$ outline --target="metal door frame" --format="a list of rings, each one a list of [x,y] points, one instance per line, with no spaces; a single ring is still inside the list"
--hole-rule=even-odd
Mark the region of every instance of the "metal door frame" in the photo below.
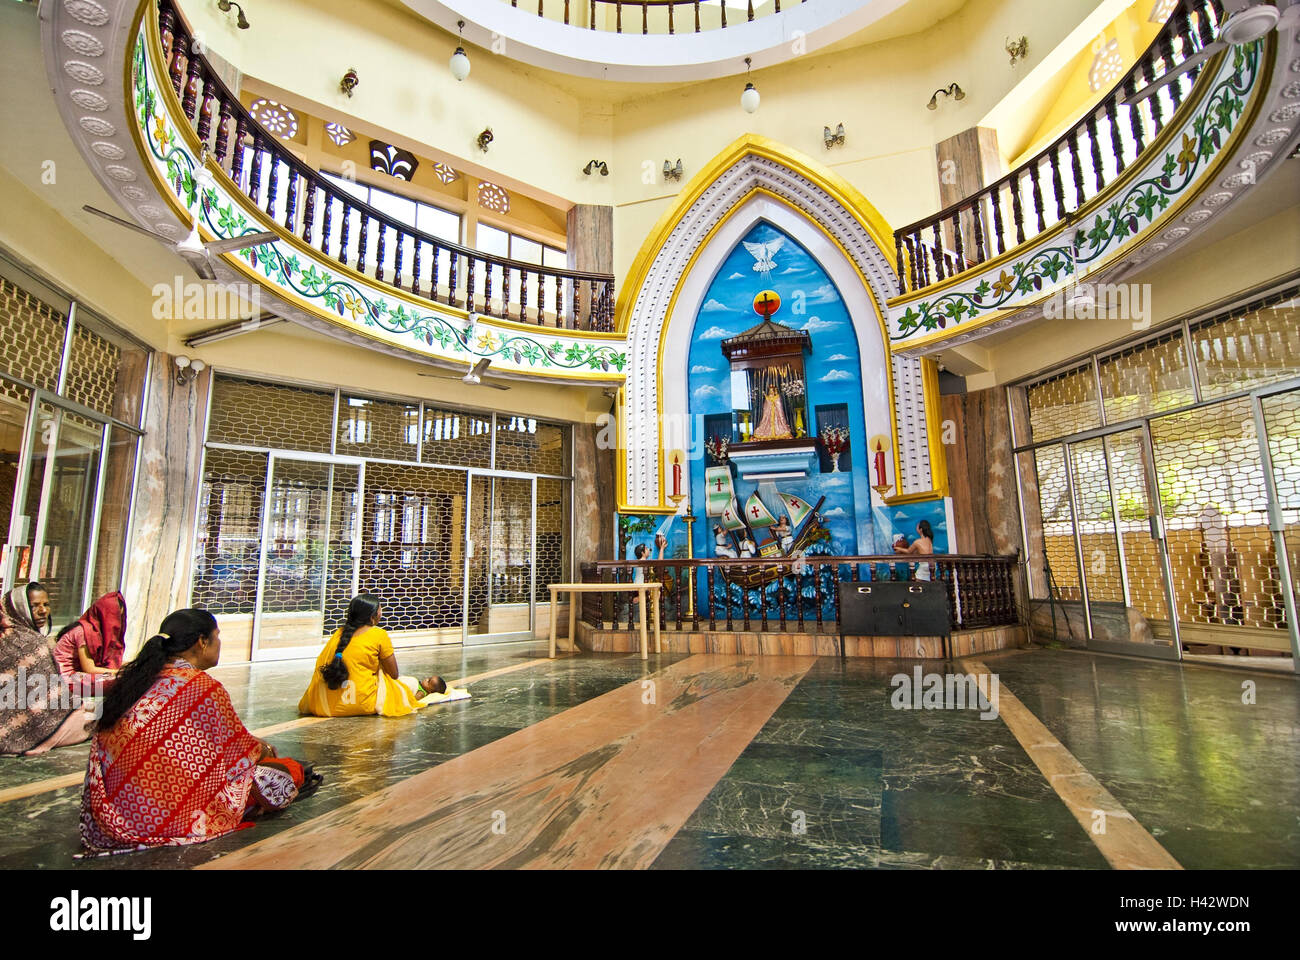
[[[471,468],[467,470],[464,555],[464,564],[462,582],[462,645],[503,642],[533,638],[536,631],[536,574],[537,552],[536,533],[537,511],[537,474],[482,468]],[[487,633],[469,634],[469,606],[470,562],[474,557],[474,545],[471,535],[471,515],[475,477],[493,479],[501,478],[527,480],[530,486],[530,524],[529,625],[527,630],[497,634]],[[489,538],[487,555],[490,563],[492,546],[491,533],[494,485],[489,483],[487,500]],[[489,566],[488,585],[488,605],[491,606],[491,577]],[[495,430],[492,441],[495,446]]]
[[[259,558],[254,607],[251,624],[250,662],[263,662],[314,657],[320,650],[320,642],[301,646],[262,650],[260,646],[268,540],[271,517],[271,493],[276,461],[284,460],[328,465],[331,469],[327,495],[326,514],[327,526],[332,506],[333,468],[337,466],[354,466],[358,468],[358,518],[354,526],[352,546],[353,553],[352,592],[355,597],[359,588],[360,554],[363,524],[365,473],[365,460],[348,456],[273,449],[267,452],[267,466],[263,492],[262,513],[259,524]]]
[[[1297,601],[1295,586],[1285,539],[1286,528],[1277,489],[1263,408],[1263,399],[1283,393],[1300,393],[1300,377],[1251,391],[1250,400],[1263,472],[1267,502],[1268,523],[1277,559],[1292,650],[1293,672],[1300,673],[1300,624],[1297,620]]]

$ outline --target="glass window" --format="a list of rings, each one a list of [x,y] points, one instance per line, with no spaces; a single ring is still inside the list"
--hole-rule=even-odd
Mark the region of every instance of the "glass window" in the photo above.
[[[510,255],[513,260],[537,264],[542,263],[542,244],[517,236],[511,236]]]
[[[461,219],[459,215],[425,203],[418,203],[417,208],[417,228],[423,232],[451,243],[460,243]]]

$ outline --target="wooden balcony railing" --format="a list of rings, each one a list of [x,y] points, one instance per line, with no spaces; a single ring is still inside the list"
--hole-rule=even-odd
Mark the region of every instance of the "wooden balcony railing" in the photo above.
[[[1135,163],[1178,111],[1204,63],[1198,65],[1154,95],[1131,107],[1120,101],[1174,68],[1215,39],[1224,14],[1220,0],[1185,0],[1164,25],[1151,45],[1100,103],[1046,149],[994,183],[931,216],[894,231],[900,294],[917,291],[974,267],[1036,237],[1076,211]]]
[[[630,32],[651,33],[652,19],[651,10],[655,11],[653,32],[675,35],[680,18],[688,18],[693,14],[693,32],[698,33],[712,29],[725,29],[728,25],[728,9],[726,3],[702,3],[698,0],[594,0],[571,2],[566,0],[537,0],[537,14],[541,18],[559,19],[561,4],[563,24],[582,26],[573,22],[571,14],[585,7],[587,16],[586,29],[624,33],[624,9],[628,12]],[[761,1],[756,5],[752,0],[748,0],[745,23],[765,14],[780,14],[782,7],[781,0],[773,0],[771,7]],[[710,11],[719,10],[718,27],[712,27],[712,17],[707,17],[702,27],[701,7]],[[807,0],[786,0],[788,7]],[[612,13],[613,19],[613,30],[606,26]],[[511,7],[520,7],[518,0],[511,0]],[[529,0],[523,0],[525,8],[532,6]],[[686,8],[680,15],[676,12],[679,7]],[[687,27],[689,21],[681,23]],[[738,16],[733,10],[733,18]]]
[[[493,317],[560,328],[599,331],[613,331],[614,283],[613,275],[556,268],[494,256],[432,236],[351,196],[300,160],[248,112],[197,50],[189,29],[173,0],[158,0],[159,24],[163,56],[183,111],[199,140],[252,204],[321,254],[391,287],[441,303]]]
[[[912,578],[919,563],[932,565],[935,578],[948,584],[950,623],[953,631],[1021,623],[1015,588],[1018,556],[936,555],[923,562],[893,554],[852,556],[810,556],[799,559],[670,559],[634,562],[601,562],[582,566],[583,582],[632,582],[639,568],[648,582],[660,581],[661,622],[667,630],[825,631],[838,625],[838,583]],[[634,629],[635,623],[629,594],[583,594],[581,619],[592,626]]]

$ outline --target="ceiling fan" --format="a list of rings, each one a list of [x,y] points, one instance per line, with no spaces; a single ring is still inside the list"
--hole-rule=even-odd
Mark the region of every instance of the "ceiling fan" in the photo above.
[[[481,359],[462,377],[451,376],[431,373],[421,373],[417,375],[438,379],[457,380],[469,385],[480,385],[500,390],[510,390],[508,386],[482,381],[481,377],[491,362],[491,358],[486,357]]]
[[[248,234],[235,238],[211,240],[205,243],[200,238],[196,219],[189,235],[184,239],[178,242],[144,227],[88,205],[84,205],[82,209],[116,224],[153,238],[168,246],[185,260],[202,280],[217,280],[212,263],[213,256],[270,242],[277,239],[277,234],[269,231]]]
[[[1265,36],[1274,29],[1287,30],[1300,24],[1300,2],[1293,2],[1283,10],[1269,3],[1247,5],[1247,0],[1224,0],[1224,5],[1232,11],[1222,24],[1218,38],[1147,86],[1121,99],[1125,105],[1134,105],[1148,98],[1205,60],[1230,46],[1250,43]]]

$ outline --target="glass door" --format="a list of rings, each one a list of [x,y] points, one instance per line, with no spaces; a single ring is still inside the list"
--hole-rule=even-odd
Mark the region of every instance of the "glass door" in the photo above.
[[[1300,619],[1297,615],[1297,600],[1300,596],[1300,385],[1288,389],[1257,397],[1255,412],[1270,502],[1269,525],[1273,543],[1275,579],[1271,585],[1284,620],[1294,666],[1300,669]]]
[[[465,643],[527,638],[533,636],[536,523],[534,478],[511,474],[474,471],[470,473],[466,526],[465,621]]]
[[[26,469],[22,524],[35,531],[29,545],[17,549],[15,583],[38,579],[50,592],[53,622],[59,627],[77,618],[92,600],[89,572],[94,562],[108,424],[73,410],[39,394],[35,397],[35,427]]]
[[[271,455],[263,504],[261,552],[253,633],[253,658],[259,660],[309,656],[318,652],[326,637],[342,622],[348,603],[356,591],[359,525],[358,512],[363,467],[356,462],[307,459],[277,453]]]

